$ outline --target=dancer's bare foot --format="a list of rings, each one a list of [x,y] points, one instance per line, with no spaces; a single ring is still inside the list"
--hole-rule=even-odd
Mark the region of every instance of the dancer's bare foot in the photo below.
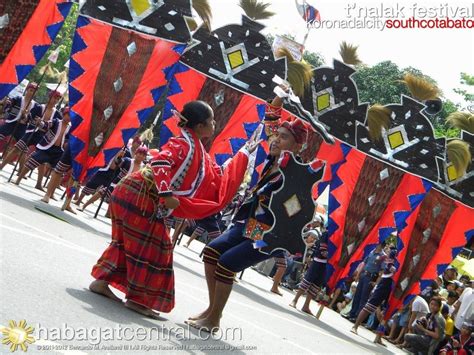
[[[276,288],[271,288],[270,292],[271,290],[271,292],[281,296],[283,296],[283,295],[278,288],[274,289]]]
[[[289,305],[290,307],[295,308],[296,308],[297,301],[293,300]]]
[[[64,209],[67,211],[73,214],[77,214],[75,210],[69,205]]]
[[[358,328],[352,327],[351,330],[352,333],[357,334],[358,334],[357,329]]]
[[[185,323],[192,327],[201,331],[204,331],[209,333],[214,334],[219,330],[220,324],[209,321],[207,318],[203,318],[205,319],[193,320],[189,320],[185,321]]]
[[[302,308],[301,311],[308,314],[312,316],[314,316],[314,315],[309,308]]]
[[[45,192],[45,191],[41,185],[35,185],[35,189]]]
[[[89,290],[92,292],[96,293],[109,298],[113,300],[118,302],[122,302],[122,300],[115,295],[110,289],[107,282],[102,280],[94,280],[89,286]]]
[[[203,319],[207,317],[211,310],[207,309],[206,310],[197,315],[189,317],[188,320],[192,320],[193,321]]]
[[[159,314],[159,313],[152,310],[134,302],[129,300],[127,300],[124,305],[131,310],[151,318],[154,319],[160,319]]]
[[[51,199],[46,195],[40,200],[43,202],[48,204],[49,203],[49,199]]]
[[[378,339],[380,340],[374,340],[374,343],[377,344],[381,345],[382,346],[386,347],[388,346],[381,341],[383,340]]]

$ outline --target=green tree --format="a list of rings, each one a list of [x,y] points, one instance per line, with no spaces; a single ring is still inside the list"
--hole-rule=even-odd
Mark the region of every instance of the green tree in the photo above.
[[[353,78],[357,85],[359,92],[359,98],[361,102],[368,102],[372,104],[378,103],[384,105],[392,103],[399,103],[401,94],[408,94],[408,91],[403,83],[399,81],[403,78],[403,72],[398,66],[398,65],[390,61],[385,61],[372,66],[367,66],[361,65],[353,76]]]
[[[45,67],[48,63],[48,58],[53,51],[59,49],[58,60],[54,63],[50,63],[50,67],[57,73],[68,69],[63,67],[69,59],[76,23],[79,13],[77,4],[73,4],[71,10],[54,42],[35,68],[31,71],[26,80],[38,82],[41,77],[41,69]],[[42,103],[46,103],[48,99],[48,91],[45,85],[47,83],[57,83],[58,81],[57,75],[50,75],[46,73],[41,86],[36,95],[35,100]]]
[[[455,92],[462,96],[468,105],[470,107],[474,106],[474,93],[473,91],[469,91],[466,89],[456,88],[458,89],[454,89]],[[463,85],[470,86],[468,87],[474,86],[474,75],[470,75],[466,73],[461,73],[461,79],[460,83]]]

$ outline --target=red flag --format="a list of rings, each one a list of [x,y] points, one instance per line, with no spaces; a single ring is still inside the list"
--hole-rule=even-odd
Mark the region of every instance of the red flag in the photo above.
[[[343,270],[348,266],[353,254],[360,248],[365,248],[365,239],[379,221],[400,184],[403,176],[403,172],[368,156],[364,153],[352,149],[345,157],[346,162],[341,165],[331,183],[331,189],[329,203],[329,223],[328,230],[330,239],[329,243],[328,274],[329,278],[328,285],[332,289],[339,279]]]
[[[70,86],[71,116],[74,130],[70,141],[73,160],[74,177],[81,181],[98,168],[106,165],[128,141],[148,117],[167,86],[173,65],[177,62],[184,46],[128,30],[117,28],[96,20],[79,16],[71,54],[70,67]]]
[[[8,21],[4,27],[0,29],[0,99],[4,97],[23,80],[42,58],[51,45],[62,26],[72,6],[72,2],[65,0],[47,0],[35,1],[26,1],[13,5],[15,1],[1,1],[0,6],[0,14],[8,17]]]
[[[389,300],[389,306],[386,316],[388,317],[397,309],[406,304],[426,287],[430,285],[435,278],[443,273],[445,269],[462,249],[471,239],[474,234],[473,222],[474,218],[474,210],[454,200],[435,189],[431,189],[415,212],[407,221],[408,226],[400,233],[400,239],[405,247],[403,252],[398,258],[400,266],[395,276],[396,280],[395,287]]]
[[[400,183],[390,199],[385,210],[375,225],[365,238],[362,244],[352,255],[349,261],[340,273],[339,279],[344,279],[349,276],[354,272],[361,261],[374,249],[376,245],[386,240],[393,233],[398,235],[398,232],[402,232],[406,226],[406,220],[416,209],[431,188],[431,184],[425,182],[419,177],[409,174],[404,174]],[[398,255],[396,264],[403,260],[404,256],[407,252],[406,246],[401,239],[397,238],[397,242]],[[393,278],[396,282],[400,273],[397,272]]]

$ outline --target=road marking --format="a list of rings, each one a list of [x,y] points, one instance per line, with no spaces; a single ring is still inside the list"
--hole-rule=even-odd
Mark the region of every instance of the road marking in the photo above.
[[[29,232],[22,229],[17,228],[6,225],[5,225],[1,228],[25,235],[35,238],[50,242],[54,244],[63,246],[83,253],[88,255],[97,256],[97,253],[92,252],[80,246],[57,237],[53,239],[35,234]]]

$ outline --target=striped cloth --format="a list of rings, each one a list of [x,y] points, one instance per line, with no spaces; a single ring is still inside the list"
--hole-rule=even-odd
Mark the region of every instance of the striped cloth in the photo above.
[[[111,209],[112,229],[112,242],[92,269],[92,276],[98,279],[106,281],[112,286],[125,293],[127,299],[154,310],[162,312],[170,312],[174,306],[174,294],[173,247],[162,219],[156,219],[156,210],[158,199],[156,188],[150,188],[140,172],[136,172],[123,179],[116,187],[112,195]]]

